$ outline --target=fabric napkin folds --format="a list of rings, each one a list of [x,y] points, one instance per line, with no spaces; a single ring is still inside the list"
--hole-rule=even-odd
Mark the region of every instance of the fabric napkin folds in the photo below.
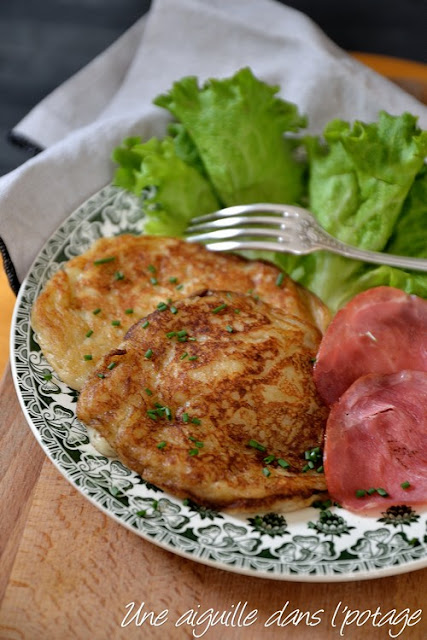
[[[35,107],[14,129],[14,133],[46,150],[0,180],[0,232],[9,280],[16,291],[35,257],[49,236],[70,213],[95,192],[110,182],[113,175],[112,150],[125,136],[140,135],[143,139],[164,134],[168,118],[166,112],[152,104],[153,98],[169,89],[174,81],[186,75],[197,75],[201,82],[209,78],[231,76],[241,67],[249,66],[261,80],[281,87],[281,97],[295,103],[309,118],[309,132],[319,133],[332,118],[375,120],[380,108],[396,115],[408,111],[418,116],[420,126],[427,129],[427,108],[393,84],[360,64],[329,40],[313,22],[298,11],[269,0],[154,0],[151,10],[105,52]]]

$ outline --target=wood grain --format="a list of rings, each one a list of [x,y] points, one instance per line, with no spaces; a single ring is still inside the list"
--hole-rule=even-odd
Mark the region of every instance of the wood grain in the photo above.
[[[360,610],[381,608],[384,613],[396,607],[400,611],[407,607],[413,612],[424,607],[427,588],[427,570],[372,581],[326,584],[292,583],[241,576],[198,564],[170,553],[138,537],[109,518],[79,494],[44,456],[20,413],[9,371],[0,390],[3,441],[0,485],[2,492],[0,528],[2,546],[1,565],[2,585],[7,584],[0,614],[0,639],[5,640],[51,640],[75,638],[85,640],[153,638],[192,638],[192,627],[175,627],[175,622],[190,608],[230,610],[231,605],[247,602],[247,611],[258,608],[258,618],[254,625],[245,628],[215,627],[205,633],[204,638],[256,640],[260,638],[288,638],[302,640],[317,638],[339,638],[339,629],[331,628],[330,619],[337,604]],[[263,628],[263,622],[275,611],[281,609],[289,599],[288,612],[298,609],[312,613],[324,608],[321,623],[314,629],[301,622],[298,626]],[[145,611],[152,610],[157,614],[167,608],[169,617],[163,626],[120,626],[129,602],[145,603]],[[422,640],[427,635],[427,618],[398,637]],[[386,639],[388,627],[374,628],[363,625],[364,638]],[[361,629],[353,626],[346,629],[345,638],[355,640],[361,637]]]
[[[39,475],[45,456],[32,434],[19,407],[9,367],[8,367],[0,389],[0,409],[1,431],[0,464],[0,602],[4,593],[12,566],[20,541],[28,513],[34,487]]]

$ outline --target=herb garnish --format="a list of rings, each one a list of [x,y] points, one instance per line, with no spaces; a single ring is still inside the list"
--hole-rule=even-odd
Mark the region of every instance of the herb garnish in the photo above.
[[[101,258],[103,259],[98,259],[93,262],[94,265],[100,265],[104,264],[109,263],[116,260],[116,257],[114,256],[110,256],[112,257]]]
[[[227,308],[227,304],[223,303],[214,309],[212,311],[213,314],[217,314],[221,311]]]

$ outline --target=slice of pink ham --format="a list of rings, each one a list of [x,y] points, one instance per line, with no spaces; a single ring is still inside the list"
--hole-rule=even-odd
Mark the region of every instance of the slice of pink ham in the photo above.
[[[427,301],[392,287],[383,286],[368,290],[356,296],[341,310],[337,313],[322,340],[314,369],[314,377],[319,393],[327,404],[332,405],[356,379],[369,373],[389,374],[406,369],[427,371]]]
[[[386,375],[370,374],[357,379],[332,408],[327,422],[324,457],[324,465],[328,490],[333,499],[349,510],[358,511],[375,507],[386,507],[390,505],[427,503],[427,372],[407,371]],[[375,492],[358,498],[356,492],[363,490],[367,491],[372,488],[385,490],[389,495],[384,497]],[[400,486],[408,481],[411,485],[405,489]]]

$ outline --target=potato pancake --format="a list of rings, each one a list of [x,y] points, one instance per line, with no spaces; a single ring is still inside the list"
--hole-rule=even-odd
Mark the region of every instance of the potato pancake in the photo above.
[[[313,451],[315,460],[322,444],[328,411],[318,395],[314,385],[312,370],[321,335],[312,324],[244,294],[206,291],[197,295],[163,307],[132,326],[120,345],[105,356],[84,387],[77,404],[77,416],[85,424],[105,437],[122,461],[146,480],[176,495],[216,508],[238,510],[279,508],[287,510],[305,507],[327,489],[321,467],[308,470],[304,452]]]
[[[258,261],[248,261],[233,255],[211,253],[200,245],[190,244],[180,239],[155,236],[137,236],[125,234],[116,237],[99,239],[87,252],[68,261],[48,282],[33,307],[32,324],[44,354],[61,379],[71,387],[80,390],[88,376],[92,372],[102,356],[119,343],[131,325],[156,309],[157,305],[168,300],[179,300],[204,289],[225,289],[244,293],[248,292],[285,311],[315,324],[323,331],[329,320],[329,312],[320,300],[284,275],[274,266]]]

